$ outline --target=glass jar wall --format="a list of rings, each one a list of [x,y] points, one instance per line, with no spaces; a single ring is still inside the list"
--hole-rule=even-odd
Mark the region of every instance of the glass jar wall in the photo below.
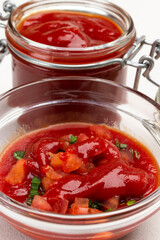
[[[53,1],[49,0],[45,1],[40,0],[38,1],[31,1],[23,5],[22,5],[12,12],[6,28],[6,33],[9,49],[12,55],[13,73],[13,85],[14,87],[18,85],[48,77],[53,77],[71,75],[82,76],[90,76],[108,79],[124,84],[126,76],[126,67],[122,67],[117,63],[108,66],[107,63],[111,60],[124,57],[123,56],[133,44],[136,38],[136,34],[133,22],[130,16],[124,10],[113,4],[103,0],[99,1],[97,0],[93,0],[91,5],[89,0],[78,1],[74,0],[72,1],[68,0],[64,1],[60,0]],[[115,40],[104,44],[93,46],[78,48],[59,47],[43,44],[25,37],[20,33],[18,27],[25,18],[34,14],[44,11],[54,11],[65,12],[65,14],[69,14],[70,12],[78,14],[88,14],[91,16],[106,17],[115,23],[122,31],[122,35]]]

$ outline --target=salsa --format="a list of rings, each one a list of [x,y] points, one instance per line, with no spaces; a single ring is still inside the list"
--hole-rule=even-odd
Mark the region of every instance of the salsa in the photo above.
[[[95,46],[111,42],[119,38],[123,33],[121,28],[114,22],[110,19],[104,16],[100,16],[95,14],[84,13],[65,11],[44,11],[42,12],[38,12],[26,17],[18,26],[18,30],[20,34],[31,40],[48,45],[59,47],[74,48],[83,48]]]
[[[158,165],[152,154],[146,147],[136,140],[119,130],[102,125],[96,125],[77,123],[69,123],[50,126],[27,134],[17,139],[8,146],[1,155],[0,160],[0,191],[12,198],[31,207],[52,212],[66,214],[86,214],[99,213],[114,210],[131,205],[153,192],[159,185],[159,170]]]

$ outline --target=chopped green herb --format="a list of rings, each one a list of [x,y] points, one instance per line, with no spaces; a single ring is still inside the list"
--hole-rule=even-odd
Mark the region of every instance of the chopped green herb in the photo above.
[[[119,140],[117,139],[115,139],[115,144],[118,149],[120,145],[119,144]]]
[[[127,144],[119,143],[119,140],[117,139],[115,139],[115,143],[116,147],[121,149],[125,149],[129,146]]]
[[[31,206],[33,199],[31,198],[27,198],[26,201],[27,205]]]
[[[105,210],[105,212],[108,212],[113,210],[113,208],[108,208],[110,209]]]
[[[72,144],[76,143],[77,139],[77,137],[73,135],[71,135],[69,140],[70,144]]]
[[[37,192],[39,191],[35,189],[31,189],[30,192],[29,196],[30,198],[34,198],[35,195],[39,195],[41,193]]]
[[[130,200],[127,202],[127,206],[129,206],[135,203],[137,201],[135,200]]]
[[[13,153],[13,157],[17,159],[18,160],[23,158],[25,152],[23,151],[16,151]]]
[[[93,201],[89,199],[89,207],[95,209],[99,209],[104,205],[102,203],[95,201],[94,203]]]
[[[133,158],[135,155],[135,158],[139,159],[140,157],[140,155],[138,151],[137,150],[133,150],[131,147],[129,150],[131,153]]]
[[[34,189],[38,190],[39,186],[41,181],[40,178],[36,177],[33,177],[31,184],[32,189]]]
[[[125,149],[129,146],[126,144],[121,144],[123,143],[119,144],[120,149]]]
[[[134,153],[132,148],[129,149],[129,150],[132,156],[133,157],[134,157]]]
[[[29,196],[29,198],[34,198],[35,195],[39,195],[38,189],[41,182],[41,180],[37,177],[33,177],[31,184],[31,188]]]
[[[125,205],[125,202],[121,202],[120,205]]]
[[[135,149],[134,153],[136,158],[139,159],[140,157],[139,151],[138,153]]]

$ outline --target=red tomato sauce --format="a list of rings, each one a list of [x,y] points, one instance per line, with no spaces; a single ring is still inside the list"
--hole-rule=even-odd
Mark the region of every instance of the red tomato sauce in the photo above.
[[[89,214],[115,210],[134,203],[145,197],[155,190],[159,185],[159,170],[157,162],[149,150],[143,145],[133,138],[118,130],[102,125],[93,125],[78,123],[64,124],[52,126],[30,133],[26,134],[10,144],[1,155],[0,160],[0,190],[11,198],[35,208],[43,210],[66,214]]]
[[[120,64],[104,65],[97,65],[101,62],[116,58],[122,58],[134,43],[136,36],[135,32],[131,37],[131,39],[126,42],[123,36],[124,30],[113,20],[106,16],[100,15],[93,13],[86,13],[78,11],[50,10],[45,10],[43,11],[33,13],[23,18],[19,18],[16,22],[15,27],[20,39],[18,41],[11,35],[9,30],[6,31],[6,35],[12,57],[13,73],[13,86],[15,87],[30,82],[45,78],[61,76],[86,76],[95,77],[112,80],[124,84],[126,79],[126,68],[121,66]],[[21,36],[22,36],[32,41],[27,41],[23,40],[21,44]],[[78,65],[85,65],[85,67],[81,67]],[[39,46],[37,43],[44,44]],[[106,44],[111,43],[110,46]],[[16,54],[17,51],[20,54]],[[23,57],[20,57],[22,53]]]
[[[33,14],[27,17],[19,24],[18,29],[21,35],[25,36],[25,37],[34,41],[48,45],[59,47],[76,48],[82,48],[100,45],[106,43],[111,42],[119,38],[123,33],[120,27],[114,22],[108,18],[104,16],[99,16],[95,14],[80,13],[65,11],[45,11]]]

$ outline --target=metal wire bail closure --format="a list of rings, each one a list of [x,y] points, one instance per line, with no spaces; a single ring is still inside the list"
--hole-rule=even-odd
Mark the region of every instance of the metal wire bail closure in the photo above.
[[[160,40],[158,39],[159,40],[155,40],[152,44],[145,41],[144,44],[150,45],[151,47],[150,55],[148,56],[142,56],[139,61],[139,64],[145,65],[145,70],[143,74],[142,75],[149,81],[153,84],[158,87],[160,87],[160,84],[156,82],[151,78],[150,73],[151,71],[154,67],[154,59],[159,59],[160,57]],[[139,82],[142,70],[142,67],[138,67],[137,70],[135,78],[134,87],[134,89],[138,89]]]
[[[11,13],[16,7],[16,5],[14,4],[9,0],[5,1],[3,4],[3,8],[4,14],[0,13],[0,21],[8,21],[8,19]],[[0,39],[0,62],[1,62],[3,58],[7,55],[8,55],[9,51],[7,46],[7,42],[6,39]],[[6,25],[5,24],[0,22],[0,28],[6,29],[5,28]]]
[[[11,2],[10,0],[6,0],[3,4],[3,10],[5,13],[5,15],[1,13],[0,14],[0,21],[7,21],[12,11],[12,10],[16,8],[16,5]]]
[[[0,42],[0,63],[2,60],[9,52],[7,45],[7,43],[6,39],[1,39]]]

